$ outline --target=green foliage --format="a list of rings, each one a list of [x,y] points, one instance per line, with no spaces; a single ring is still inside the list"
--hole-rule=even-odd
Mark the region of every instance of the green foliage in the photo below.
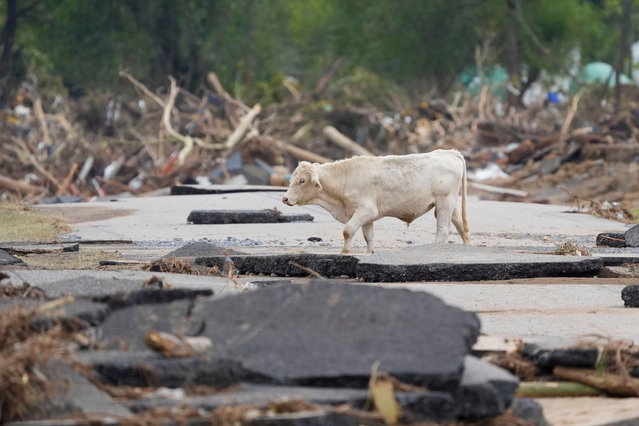
[[[117,72],[124,68],[151,87],[165,85],[168,74],[175,76],[181,85],[195,91],[205,87],[207,72],[215,71],[229,92],[251,98],[246,101],[275,102],[287,94],[280,84],[286,76],[293,76],[305,87],[313,87],[337,57],[344,56],[350,60],[342,72],[343,82],[350,81],[382,103],[387,81],[393,81],[407,90],[445,93],[452,88],[462,71],[477,62],[476,52],[481,52],[481,66],[505,66],[509,54],[508,47],[513,19],[506,0],[405,0],[399,1],[341,0],[17,0],[19,8],[36,5],[19,18],[16,42],[12,49],[14,74],[36,73],[54,90],[63,80],[67,87],[84,91],[98,88],[113,88],[118,81]],[[569,65],[571,52],[578,49],[584,62],[599,60],[612,63],[617,54],[621,0],[519,0],[522,22],[536,35],[537,43],[523,26],[518,25],[518,63],[521,70],[536,68],[563,73],[558,63]],[[5,24],[8,0],[0,0],[0,26]],[[370,93],[377,77],[380,93]],[[551,53],[544,52],[537,44],[542,43]],[[352,93],[356,89],[340,86]],[[358,95],[350,99],[359,104]]]

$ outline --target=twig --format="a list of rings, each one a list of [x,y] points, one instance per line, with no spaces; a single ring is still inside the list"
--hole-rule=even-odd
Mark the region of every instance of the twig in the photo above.
[[[56,191],[60,188],[60,185],[56,178],[47,171],[31,153],[25,143],[21,140],[15,137],[12,137],[12,140],[22,148],[22,152],[28,159],[32,164],[53,186]]]
[[[303,270],[307,272],[311,275],[318,278],[323,279],[325,278],[317,272],[313,270],[312,269],[299,264],[293,261],[290,261],[289,264]]]
[[[164,108],[166,102],[159,97],[147,89],[142,83],[137,80],[131,75],[125,71],[120,71],[118,75],[128,79],[133,85],[137,87],[148,97],[152,99],[159,105]]]

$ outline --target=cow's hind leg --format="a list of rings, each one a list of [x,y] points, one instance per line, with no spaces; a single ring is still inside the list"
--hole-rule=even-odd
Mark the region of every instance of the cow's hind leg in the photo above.
[[[372,221],[377,217],[378,212],[375,207],[358,207],[343,229],[344,245],[341,253],[349,253],[350,251],[352,238],[360,227],[367,224]],[[370,244],[367,239],[367,244],[372,251],[372,237]]]
[[[452,214],[452,222],[460,235],[464,244],[468,246],[470,237],[468,233],[464,229],[463,223],[459,209],[455,207]]]
[[[456,194],[454,197],[450,196],[438,199],[435,204],[435,214],[437,222],[437,226],[435,242],[438,243],[444,243],[446,242],[450,231],[451,219],[456,208]]]
[[[374,227],[373,222],[369,222],[363,225],[362,226],[362,232],[365,240],[367,244],[367,252],[370,253],[374,253]]]

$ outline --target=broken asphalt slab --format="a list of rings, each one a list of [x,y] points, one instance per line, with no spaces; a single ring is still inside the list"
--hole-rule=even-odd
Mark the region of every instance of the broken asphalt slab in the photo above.
[[[361,258],[357,266],[357,277],[367,282],[449,281],[474,281],[540,277],[580,277],[595,276],[604,265],[604,260],[594,257],[563,256],[531,253],[514,253],[503,249],[457,245],[438,245],[436,244],[382,252]]]
[[[439,299],[426,293],[315,281],[306,285],[273,287],[218,299],[207,298],[194,301],[194,307],[183,306],[179,309],[160,305],[125,308],[112,313],[104,322],[101,331],[104,338],[118,337],[124,339],[132,350],[144,348],[143,336],[150,331],[201,330],[199,335],[209,337],[214,344],[210,356],[238,360],[244,370],[273,383],[329,386],[339,384],[344,386],[367,387],[371,366],[377,361],[381,362],[380,369],[406,382],[434,390],[455,391],[461,379],[464,358],[476,340],[479,330],[479,323],[475,314],[465,312],[442,303]],[[127,324],[136,324],[136,327],[122,327]],[[172,306],[186,302],[172,302]]]
[[[589,277],[596,276],[606,263],[605,258],[595,257],[562,256],[547,254],[518,252],[514,253],[506,249],[457,245],[436,245],[432,244],[391,251],[385,251],[370,255],[290,254],[272,254],[242,255],[230,256],[234,263],[234,269],[241,274],[257,274],[304,277],[309,275],[309,269],[325,277],[342,277],[359,278],[366,282],[469,281],[497,280],[521,278],[552,277]],[[193,263],[200,266],[224,268],[226,256],[198,256]]]
[[[309,269],[324,277],[356,277],[356,267],[359,259],[353,256],[334,254],[277,254],[275,255],[241,255],[231,256],[234,270],[242,274],[256,274],[271,275],[287,277],[306,277],[310,275]],[[198,266],[217,267],[223,271],[226,256],[202,256],[195,259],[194,264]]]
[[[0,266],[7,265],[18,265],[16,264],[24,265],[24,262],[20,259],[10,254],[5,251],[0,249]]]
[[[187,218],[187,223],[198,224],[231,224],[264,223],[279,223],[302,222],[311,222],[315,219],[310,214],[284,215],[280,212],[276,210],[193,210]]]
[[[275,192],[282,193],[288,189],[285,187],[261,186],[262,185],[246,186],[220,185],[175,185],[170,188],[170,195],[202,195],[219,194],[242,193],[267,192]]]
[[[217,295],[237,293],[241,291],[232,280],[220,277],[128,270],[116,271],[76,270],[4,270],[8,276],[7,281],[17,286],[26,282],[43,290],[48,297],[55,298],[67,294],[77,297],[96,297],[134,291],[143,290],[143,283],[154,276],[161,278],[174,289],[210,290]],[[247,280],[239,279],[245,286],[250,288],[254,287]],[[271,280],[268,276],[261,280]]]

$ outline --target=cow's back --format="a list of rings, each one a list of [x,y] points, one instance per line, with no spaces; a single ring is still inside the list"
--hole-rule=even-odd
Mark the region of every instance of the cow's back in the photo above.
[[[449,150],[438,150],[428,153],[403,156],[393,156],[379,157],[382,161],[374,173],[373,183],[375,190],[377,206],[381,216],[393,216],[409,222],[420,216],[432,208],[437,198],[459,193],[464,169],[463,161],[455,151]]]

